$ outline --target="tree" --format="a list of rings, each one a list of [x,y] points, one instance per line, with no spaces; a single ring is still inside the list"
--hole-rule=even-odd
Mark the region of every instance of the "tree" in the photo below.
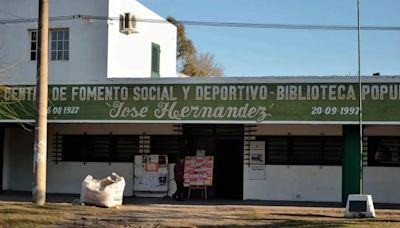
[[[223,71],[222,67],[216,64],[214,60],[214,55],[213,55],[209,53],[205,53],[205,54],[192,55],[189,59],[189,60],[185,62],[182,72],[184,74],[192,76],[201,77],[217,76],[221,76],[223,75]]]
[[[180,22],[176,21],[177,20],[170,16],[168,18],[167,16],[167,21],[176,26],[177,28],[177,61],[181,61],[184,62],[191,56],[196,53],[196,50],[191,40],[186,37],[186,34],[184,25]]]
[[[0,119],[5,119],[14,120],[18,121],[21,126],[26,130],[30,130],[31,129],[25,125],[34,125],[19,118],[19,114],[23,113],[25,114],[29,113],[29,112],[16,95],[10,93],[11,87],[6,84],[7,78],[7,71],[12,69],[18,64],[6,64],[0,61]],[[3,48],[4,44],[2,43],[0,46],[0,50]],[[1,60],[3,56],[0,56]]]
[[[186,36],[185,27],[182,23],[173,18],[172,16],[167,17],[167,21],[171,23],[177,27],[177,53],[178,71],[186,75],[191,76],[203,77],[216,76],[223,76],[223,68],[215,63],[214,55],[207,53],[198,53],[192,41]]]

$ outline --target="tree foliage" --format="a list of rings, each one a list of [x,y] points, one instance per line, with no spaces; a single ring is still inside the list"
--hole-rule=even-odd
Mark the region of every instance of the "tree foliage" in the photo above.
[[[222,67],[216,64],[214,60],[214,55],[210,54],[211,53],[207,53],[203,54],[199,54],[193,55],[185,62],[182,72],[182,73],[187,75],[199,77],[219,76],[223,76],[223,71]]]
[[[17,96],[11,93],[7,99],[5,94],[10,93],[11,87],[6,84],[7,78],[8,80],[7,73],[8,71],[16,67],[17,64],[7,64],[1,61],[3,56],[0,56],[0,119],[5,119],[14,120],[18,121],[21,126],[26,130],[31,130],[25,125],[32,125],[32,123],[29,123],[19,118],[18,112],[27,114],[29,112],[22,104]],[[0,44],[0,50],[3,49],[4,44]]]
[[[166,20],[171,23],[177,27],[177,51],[178,71],[186,75],[191,76],[203,77],[216,76],[223,76],[223,68],[219,65],[215,63],[214,55],[209,53],[198,53],[191,39],[186,36],[185,26],[174,18],[170,16]]]
[[[194,46],[192,41],[188,38],[186,36],[185,28],[183,24],[177,21],[173,17],[169,16],[168,18],[167,16],[167,21],[171,23],[177,27],[177,60],[180,61],[184,61],[189,58],[196,53],[196,50]]]

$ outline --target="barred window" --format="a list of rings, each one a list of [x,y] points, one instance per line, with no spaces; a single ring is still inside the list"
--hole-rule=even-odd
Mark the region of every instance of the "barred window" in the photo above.
[[[368,166],[400,166],[400,137],[368,137]]]
[[[265,140],[266,144],[266,164],[302,165],[342,165],[342,154],[343,142],[342,137],[332,136],[262,136],[258,136],[256,140]]]
[[[134,155],[139,153],[139,136],[135,135],[57,135],[55,141],[55,155],[56,161],[94,162],[134,162]]]
[[[151,154],[164,154],[168,155],[168,158],[170,162],[171,162],[175,161],[176,157],[182,153],[183,152],[184,144],[184,140],[183,136],[179,135],[155,135],[151,136],[151,144],[150,148]]]

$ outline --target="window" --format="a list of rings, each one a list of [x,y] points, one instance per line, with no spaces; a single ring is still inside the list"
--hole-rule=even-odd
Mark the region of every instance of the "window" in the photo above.
[[[38,55],[37,57],[38,43],[38,36],[37,31],[30,31],[30,60],[34,61],[37,60]]]
[[[67,29],[60,30],[56,29],[58,30],[53,30],[49,33],[51,33],[51,49],[50,47],[51,53],[51,60],[69,60],[69,30]]]
[[[373,166],[400,166],[400,137],[368,137],[368,165]]]
[[[151,154],[163,154],[168,155],[169,161],[174,161],[179,154],[183,152],[182,148],[184,148],[184,140],[183,136],[179,135],[153,135],[155,136],[151,136],[151,142],[150,146],[151,150]]]
[[[139,136],[131,135],[56,135],[55,144],[55,162],[62,161],[89,162],[134,162],[134,155],[139,153]]]
[[[266,164],[299,165],[341,165],[342,157],[342,137],[330,136],[268,136],[262,137],[258,136],[256,140],[265,140],[266,144]]]
[[[160,72],[159,74],[160,68],[160,45],[153,43],[152,44],[151,67],[151,77],[160,77]]]

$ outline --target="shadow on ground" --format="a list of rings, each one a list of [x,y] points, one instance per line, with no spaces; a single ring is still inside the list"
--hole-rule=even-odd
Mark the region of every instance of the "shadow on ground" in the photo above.
[[[131,196],[133,197],[124,197],[124,205],[134,204],[135,205],[151,205],[156,204],[163,205],[167,204],[184,205],[203,205],[207,206],[230,205],[238,205],[261,206],[281,206],[316,207],[343,208],[342,204],[337,202],[326,202],[282,201],[247,200],[216,199],[210,199],[206,200],[198,199],[192,199],[184,201],[176,201],[169,197],[157,198],[141,198]],[[31,192],[11,191],[0,191],[0,201],[11,202],[32,202],[32,196]],[[76,199],[80,198],[80,194],[47,194],[47,202],[52,203],[72,203]],[[376,209],[400,209],[400,204],[380,204],[375,203],[374,205]]]

